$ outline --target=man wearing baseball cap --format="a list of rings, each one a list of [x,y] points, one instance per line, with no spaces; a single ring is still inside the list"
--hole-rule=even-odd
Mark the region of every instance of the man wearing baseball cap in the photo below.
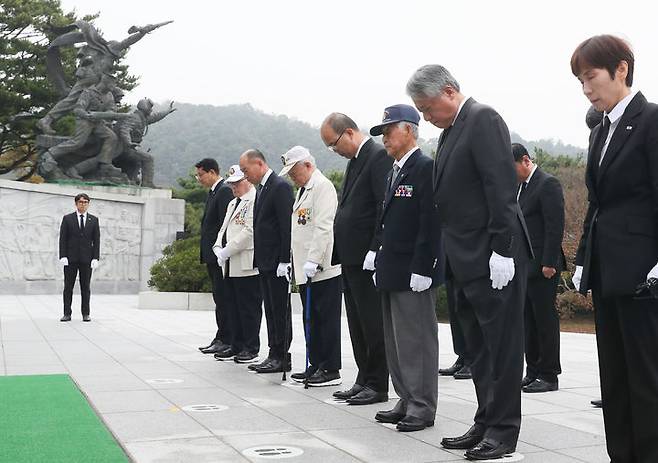
[[[260,347],[259,335],[262,316],[262,299],[258,277],[258,270],[254,267],[253,208],[256,192],[252,184],[248,182],[237,164],[228,170],[229,176],[225,181],[232,191],[234,198],[228,205],[225,217],[212,251],[216,254],[219,266],[223,267],[224,283],[224,293],[227,321],[230,325],[233,335],[230,349],[214,354],[217,360],[233,360],[237,363],[251,363],[256,360]]]
[[[435,287],[440,281],[440,265],[438,261],[440,248],[439,231],[436,227],[435,210],[432,200],[432,159],[424,155],[417,145],[419,114],[412,106],[399,104],[385,108],[382,124],[372,127],[370,135],[381,135],[388,154],[395,159],[387,180],[387,186],[380,223],[382,238],[375,264],[375,284],[381,295],[386,356],[393,385],[400,399],[393,409],[376,413],[375,419],[380,422],[396,424],[398,430],[404,432],[417,431],[434,425],[438,394],[438,335],[435,311]]]
[[[282,156],[284,166],[279,175],[288,175],[299,188],[292,210],[291,237],[293,273],[295,282],[299,287],[300,295],[304,311],[304,324],[309,356],[309,365],[306,371],[295,373],[291,376],[293,380],[306,383],[310,386],[327,386],[340,384],[342,380],[339,371],[341,367],[340,332],[340,319],[342,302],[341,293],[341,265],[332,265],[332,254],[334,245],[333,222],[337,207],[337,195],[333,184],[316,168],[314,158],[307,149],[301,146],[295,146]]]

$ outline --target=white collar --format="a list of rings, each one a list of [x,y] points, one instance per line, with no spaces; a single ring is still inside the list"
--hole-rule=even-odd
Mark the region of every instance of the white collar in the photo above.
[[[399,166],[400,170],[401,169],[405,163],[414,152],[419,149],[417,145],[410,150],[398,161],[394,161],[394,164]]]
[[[456,113],[452,123],[451,126],[454,125],[454,124],[458,117],[465,103],[470,97],[464,96],[464,97],[459,106],[458,109],[457,113]]]
[[[268,168],[267,172],[264,175],[261,180],[260,185],[262,185],[264,187],[266,183],[273,171],[271,171],[273,170]]]
[[[530,181],[538,166],[536,165],[538,164],[533,164],[533,169],[532,167],[531,171],[528,176],[525,180],[524,182],[527,184],[529,184]]]
[[[624,113],[627,107],[631,101],[637,93],[637,91],[631,91],[631,93],[618,102],[615,106],[610,113],[604,113],[604,116],[607,116],[609,119],[611,124],[614,124]]]
[[[370,137],[365,137],[360,144],[354,157],[354,159],[358,158],[358,154],[359,155],[362,148],[369,139],[370,141]]]
[[[214,192],[217,186],[222,180],[221,176],[212,186],[211,189],[212,192]]]

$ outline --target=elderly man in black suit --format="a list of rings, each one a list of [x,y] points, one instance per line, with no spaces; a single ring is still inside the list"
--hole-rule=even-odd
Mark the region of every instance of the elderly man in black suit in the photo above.
[[[592,290],[607,450],[612,462],[621,463],[658,461],[658,312],[658,302],[653,291],[637,290],[646,282],[655,283],[658,273],[658,106],[648,102],[642,93],[631,89],[634,71],[634,55],[629,43],[610,34],[588,38],[578,46],[571,57],[571,70],[580,82],[585,95],[596,109],[605,112],[601,122],[591,131],[586,176],[589,204],[576,257],[577,267],[572,281],[582,293]]]
[[[434,201],[438,209],[447,261],[446,272],[453,280],[457,313],[465,333],[467,346],[474,356],[471,367],[478,403],[473,425],[464,436],[443,439],[441,443],[446,448],[467,449],[465,457],[476,460],[498,458],[515,451],[521,422],[521,379],[523,368],[523,305],[526,287],[526,268],[531,251],[521,213],[516,200],[517,185],[509,132],[504,120],[491,108],[463,95],[457,81],[442,65],[427,65],[418,69],[408,81],[407,92],[427,121],[444,130],[438,144],[433,176],[434,188]]]
[[[267,358],[261,363],[248,367],[258,373],[270,373],[290,371],[291,367],[289,349],[292,338],[292,328],[291,313],[287,289],[290,276],[291,258],[291,216],[294,199],[291,185],[269,168],[264,156],[259,150],[251,149],[246,151],[240,156],[239,165],[247,180],[256,186],[253,223],[254,251],[254,260],[259,273],[267,325],[269,353]]]
[[[438,260],[440,249],[435,211],[432,200],[432,160],[422,154],[417,145],[419,114],[410,105],[396,105],[386,108],[382,123],[369,131],[374,136],[382,134],[385,148],[394,161],[392,170],[387,177],[387,184],[382,213],[379,221],[382,235],[381,244],[376,257],[374,281],[381,294],[384,333],[387,361],[393,385],[400,399],[392,410],[377,412],[375,419],[380,422],[395,423],[398,430],[404,432],[416,431],[434,425],[438,392],[438,336],[434,286],[438,283],[440,266]]]
[[[534,259],[529,263],[526,299],[524,313],[526,374],[522,381],[523,392],[534,393],[553,391],[558,389],[558,376],[561,372],[560,359],[560,325],[555,303],[561,271],[565,269],[566,263],[561,245],[564,231],[565,216],[563,191],[558,179],[542,170],[533,162],[524,146],[518,143],[513,143],[512,148],[519,187],[517,195],[519,204],[523,213],[533,248]]]
[[[386,177],[391,168],[392,160],[382,146],[361,132],[351,118],[341,113],[333,113],[326,117],[321,126],[320,135],[326,146],[339,155],[349,160],[345,174],[334,222],[335,260],[342,265],[342,278],[347,317],[354,357],[358,368],[358,373],[354,383],[349,389],[334,392],[333,396],[352,405],[365,405],[388,400],[388,372],[386,361],[380,299],[372,280],[375,256],[381,242],[381,231],[376,221],[381,212],[386,186]]]
[[[215,317],[217,328],[215,336],[210,344],[198,349],[205,354],[217,354],[230,349],[232,341],[232,335],[229,321],[224,306],[224,285],[222,269],[213,250],[216,239],[224,220],[228,203],[234,198],[231,190],[220,176],[218,163],[213,158],[204,158],[195,164],[197,181],[209,189],[201,224],[200,261],[205,264],[212,284],[213,299],[215,303]]]
[[[59,254],[60,262],[64,267],[64,285],[63,298],[64,314],[60,321],[67,322],[71,320],[72,308],[72,294],[78,273],[81,293],[81,311],[84,322],[90,322],[90,282],[92,270],[98,267],[100,252],[100,229],[97,217],[87,212],[90,202],[89,195],[82,193],[75,196],[74,200],[76,207],[76,211],[64,216],[60,227],[59,242]]]

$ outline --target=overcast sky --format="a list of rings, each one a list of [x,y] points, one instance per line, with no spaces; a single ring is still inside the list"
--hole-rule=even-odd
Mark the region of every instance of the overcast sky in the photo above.
[[[620,35],[632,43],[636,55],[635,89],[642,90],[649,100],[658,101],[657,15],[650,2],[622,1],[545,1],[452,1],[307,1],[100,0],[62,0],[64,11],[76,10],[79,15],[101,12],[96,23],[107,39],[125,39],[128,27],[174,19],[174,23],[153,32],[131,48],[126,58],[132,73],[140,76],[140,85],[126,98],[131,103],[146,95],[155,100],[220,105],[248,102],[265,112],[287,115],[318,126],[326,114],[336,110],[351,115],[363,129],[378,123],[385,107],[397,103],[411,103],[403,89],[413,70],[426,63],[444,64],[460,83],[463,93],[496,108],[511,129],[526,139],[554,138],[579,146],[587,146],[587,132],[583,117],[589,105],[569,67],[570,56],[579,42],[594,34],[609,33]],[[439,130],[423,122],[420,135],[425,138],[438,136]]]

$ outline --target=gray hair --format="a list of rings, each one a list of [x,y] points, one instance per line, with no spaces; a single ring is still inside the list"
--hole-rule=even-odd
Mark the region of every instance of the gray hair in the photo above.
[[[458,93],[460,90],[459,84],[446,68],[440,65],[424,65],[415,71],[409,80],[406,86],[406,92],[412,99],[419,98],[433,97],[438,95],[448,86],[454,88]]]
[[[316,167],[316,161],[314,157],[312,155],[307,158],[299,162],[301,162],[306,163],[307,162],[311,164],[312,166]]]
[[[413,136],[415,140],[418,140],[419,134],[419,130],[418,125],[406,121],[402,121],[397,123],[398,127],[400,128],[404,128],[405,126],[409,126],[411,130]]]

